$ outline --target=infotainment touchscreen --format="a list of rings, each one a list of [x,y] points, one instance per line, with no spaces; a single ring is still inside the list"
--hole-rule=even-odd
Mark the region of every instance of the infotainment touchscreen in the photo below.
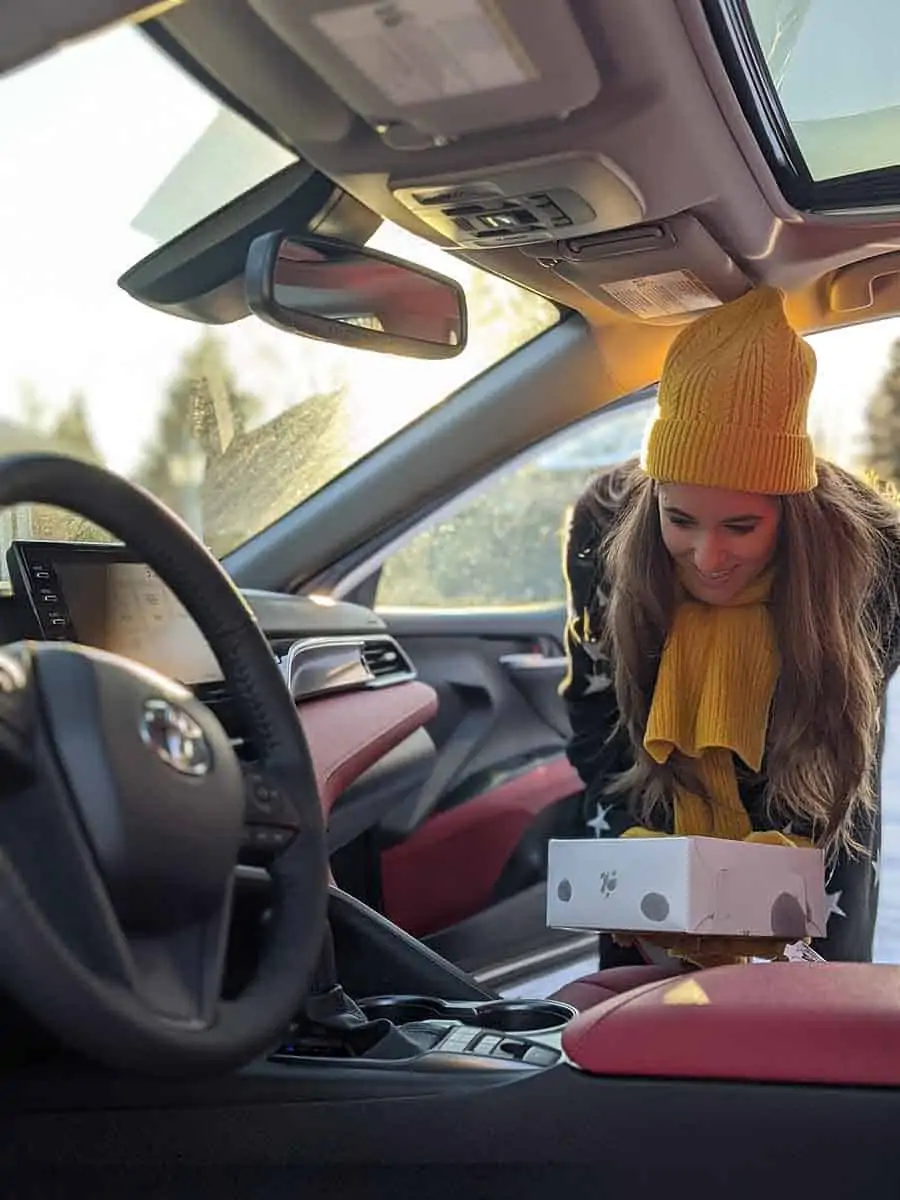
[[[134,560],[125,547],[36,542],[15,542],[8,556],[13,587],[23,586],[43,636],[55,640],[63,639],[93,646],[136,660],[190,686],[218,682],[223,677],[216,659],[192,617],[158,576],[147,565]]]

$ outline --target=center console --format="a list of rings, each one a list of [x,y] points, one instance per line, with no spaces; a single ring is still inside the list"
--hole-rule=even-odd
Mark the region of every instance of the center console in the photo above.
[[[544,1000],[493,1000],[482,1002],[450,1001],[422,995],[373,996],[359,1002],[361,1022],[324,1037],[321,1031],[303,1022],[296,1024],[285,1043],[271,1056],[274,1062],[300,1065],[325,1059],[355,1059],[357,1065],[377,1070],[396,1067],[400,1059],[408,1070],[448,1073],[463,1068],[520,1072],[551,1067],[562,1061],[561,1038],[564,1029],[577,1013],[564,1003]]]

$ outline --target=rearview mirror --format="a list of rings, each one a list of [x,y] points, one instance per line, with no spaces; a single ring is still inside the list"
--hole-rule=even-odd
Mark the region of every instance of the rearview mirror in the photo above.
[[[337,344],[417,358],[440,359],[457,356],[465,347],[467,331],[465,292],[454,280],[396,258],[335,240],[273,232],[255,239],[249,249],[245,273],[246,298],[252,313],[280,329]]]

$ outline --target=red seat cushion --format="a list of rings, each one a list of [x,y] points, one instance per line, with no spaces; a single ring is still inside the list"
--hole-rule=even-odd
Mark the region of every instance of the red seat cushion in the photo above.
[[[900,1086],[900,967],[865,964],[772,963],[717,968],[653,983],[618,996],[576,1018],[566,1030],[562,1042],[569,1059],[592,1074],[665,1078],[692,1078],[866,1086]]]
[[[458,805],[435,814],[403,842],[388,849],[381,855],[382,887],[385,914],[408,933],[418,938],[446,929],[490,907],[494,888],[522,837],[547,808],[578,793],[582,783],[564,755],[539,764]]]
[[[650,983],[669,978],[680,973],[680,967],[673,962],[672,966],[640,965],[607,968],[568,983],[549,998],[566,1003],[582,1012],[626,992]]]

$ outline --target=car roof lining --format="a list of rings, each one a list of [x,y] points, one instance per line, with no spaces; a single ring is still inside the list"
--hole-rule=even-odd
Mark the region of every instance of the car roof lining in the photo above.
[[[611,277],[629,278],[635,260],[622,256],[598,274],[595,263],[567,263],[562,271],[548,267],[542,249],[552,258],[553,243],[479,251],[454,247],[393,195],[388,182],[400,171],[425,178],[497,168],[541,154],[609,161],[632,184],[643,205],[642,223],[693,221],[715,246],[718,260],[713,266],[708,245],[700,261],[698,245],[679,240],[679,268],[699,273],[722,300],[759,281],[785,288],[792,317],[806,332],[893,315],[900,310],[898,287],[882,281],[865,310],[835,312],[829,305],[831,277],[844,266],[891,253],[900,248],[900,213],[815,216],[794,212],[782,196],[741,109],[712,36],[702,4],[694,0],[630,0],[627,6],[603,0],[573,0],[572,9],[598,63],[602,85],[597,99],[565,120],[461,138],[458,143],[414,152],[391,150],[243,0],[193,0],[163,16],[159,23],[196,60],[310,162],[382,216],[472,262],[579,311],[603,338],[607,353],[623,353],[612,374],[633,377],[627,331],[646,324],[612,303],[599,288]],[[641,260],[641,274],[652,275],[671,261],[650,253]],[[666,346],[676,331],[672,321],[659,327],[658,344]],[[658,369],[641,353],[647,371]],[[634,386],[651,382],[649,373]]]
[[[660,355],[646,353],[648,343],[665,348],[688,312],[640,321],[603,291],[613,279],[631,279],[638,263],[643,277],[674,269],[693,273],[722,300],[746,286],[764,281],[786,289],[792,318],[806,332],[900,313],[900,289],[893,256],[900,247],[900,212],[868,212],[821,215],[795,212],[782,196],[739,103],[710,30],[705,0],[570,0],[569,7],[601,81],[596,98],[561,119],[535,121],[517,127],[477,133],[422,150],[393,150],[251,6],[269,11],[283,0],[188,0],[149,22],[148,31],[179,45],[194,64],[306,160],[373,211],[471,261],[580,312],[597,333],[610,360],[610,376],[638,387],[651,381]],[[639,208],[638,222],[694,233],[676,238],[676,247],[635,257],[625,254],[575,262],[557,258],[558,243],[479,250],[455,246],[398,198],[397,179],[448,179],[534,167],[536,160],[544,178],[572,179],[573,163],[601,198],[629,193]],[[855,265],[855,292],[868,300],[863,308],[834,310],[836,272],[868,260],[872,267]],[[296,8],[337,7],[344,0],[297,0]],[[115,7],[114,0],[90,0],[82,8],[95,14]],[[122,11],[139,7],[121,0]]]

